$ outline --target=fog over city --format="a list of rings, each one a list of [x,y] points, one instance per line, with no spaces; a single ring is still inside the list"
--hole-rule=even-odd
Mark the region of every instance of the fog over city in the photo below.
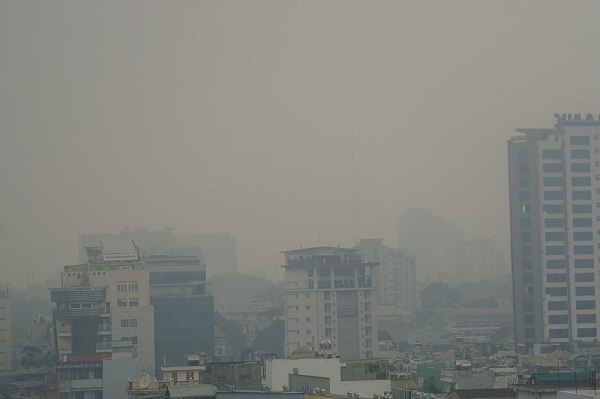
[[[402,2],[313,1],[45,2],[0,0],[0,266],[2,280],[21,287],[30,276],[39,281],[64,266],[77,263],[79,234],[121,231],[124,227],[158,229],[168,225],[178,234],[226,233],[237,238],[238,270],[251,273],[283,264],[281,251],[319,245],[353,246],[358,238],[384,237],[384,244],[397,245],[396,219],[410,208],[427,208],[464,229],[465,238],[493,238],[509,260],[509,221],[506,141],[521,127],[552,127],[554,112],[600,112],[600,23],[600,3],[591,1],[427,1]]]

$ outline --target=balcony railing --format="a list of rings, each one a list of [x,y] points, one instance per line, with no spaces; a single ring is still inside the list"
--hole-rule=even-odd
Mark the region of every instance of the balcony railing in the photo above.
[[[97,349],[104,350],[110,350],[112,347],[112,343],[110,342],[98,342],[97,345]]]

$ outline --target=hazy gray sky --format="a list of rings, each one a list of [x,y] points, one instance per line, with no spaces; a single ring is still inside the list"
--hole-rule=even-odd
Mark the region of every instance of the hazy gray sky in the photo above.
[[[352,178],[352,135],[354,131],[359,237],[384,237],[387,244],[396,244],[395,219],[410,207],[425,207],[465,228],[466,238],[494,237],[505,250],[509,245],[506,158],[506,141],[517,127],[551,127],[553,112],[600,112],[600,1],[429,1],[399,2],[311,1],[82,1],[0,1],[0,267],[2,277],[23,285],[27,273],[39,279],[62,265],[77,262],[77,235],[89,232],[117,232],[125,226],[159,228],[169,223],[177,233],[227,232],[237,237],[240,269],[282,263],[280,251],[319,243],[353,245]]]

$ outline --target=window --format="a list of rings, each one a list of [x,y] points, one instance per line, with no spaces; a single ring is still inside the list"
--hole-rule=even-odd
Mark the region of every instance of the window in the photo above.
[[[312,330],[306,330],[306,335],[312,335]]]
[[[590,157],[590,150],[588,149],[572,149],[571,152],[571,158],[574,159],[589,159]]]
[[[562,218],[546,218],[544,221],[544,223],[545,227],[549,228],[556,227],[564,227],[564,219]]]
[[[594,309],[596,308],[594,300],[583,300],[579,301],[576,301],[576,309],[579,310],[589,310]]]
[[[546,246],[546,254],[549,255],[563,255],[566,253],[566,249],[565,246]]]
[[[306,310],[310,310],[311,308],[311,306],[310,305],[306,305]]]
[[[590,218],[573,218],[573,227],[592,227],[592,219]]]
[[[548,309],[549,311],[556,310],[567,310],[568,308],[568,306],[567,301],[548,301]]]
[[[594,260],[592,259],[575,259],[574,264],[576,269],[577,268],[594,268]]]
[[[127,290],[127,286],[126,282],[117,282],[117,292],[126,292]]]
[[[532,252],[531,246],[524,246],[521,248],[522,256],[531,256]]]
[[[138,291],[138,282],[130,282],[129,285],[129,291]]]
[[[137,327],[138,323],[138,320],[136,319],[129,319],[129,326],[132,327]]]
[[[591,287],[576,287],[576,296],[591,296],[595,295],[595,287],[593,286],[589,286]]]
[[[524,218],[520,219],[520,228],[523,229],[529,229],[531,225],[531,220],[528,218]]]
[[[534,321],[535,320],[534,315],[528,314],[529,315],[524,315],[524,324],[527,325],[531,325],[535,324]]]
[[[194,374],[193,376],[194,372],[192,371],[187,371],[186,374],[186,380],[189,381],[193,381],[194,379]]]
[[[563,232],[546,232],[545,235],[545,240],[548,241],[565,241],[565,233]]]
[[[528,191],[520,191],[519,196],[519,200],[523,202],[526,202],[530,200],[530,192]]]
[[[587,173],[591,172],[591,167],[589,163],[575,163],[571,164],[571,172],[576,173]]]
[[[126,299],[122,299],[118,298],[117,301],[117,307],[123,307],[127,306],[127,301]]]
[[[522,232],[521,235],[521,242],[526,243],[530,243],[531,241],[531,233],[529,232]]]
[[[562,191],[544,191],[544,200],[563,200],[564,198],[564,192]]]
[[[572,199],[575,200],[591,200],[591,191],[589,190],[574,190],[576,191],[572,191]]]
[[[122,319],[121,322],[121,327],[129,327],[129,320],[127,319]]]
[[[519,161],[527,161],[528,159],[528,150],[519,150],[517,154],[517,157]]]
[[[543,212],[545,212],[549,214],[560,214],[564,213],[564,205],[543,205],[542,208]]]
[[[594,282],[594,273],[575,273],[575,282]]]
[[[566,260],[562,259],[558,259],[554,260],[546,260],[546,268],[549,269],[565,269],[566,267]]]
[[[573,236],[574,241],[592,241],[593,239],[593,232],[575,232],[574,231]]]
[[[311,321],[311,317],[307,317],[306,320],[307,323],[310,323]]]
[[[528,339],[534,339],[535,337],[535,330],[531,328],[526,328],[525,331],[525,338]]]
[[[578,315],[577,316],[577,323],[583,324],[592,323],[596,323],[596,314],[580,314]]]
[[[546,294],[552,296],[562,297],[567,296],[567,288],[565,287],[547,287],[545,290]]]
[[[585,254],[590,255],[588,254],[593,254],[593,245],[575,245],[574,248],[574,253],[577,254]]]
[[[597,335],[597,329],[595,328],[579,328],[578,327],[577,332],[578,337],[582,338],[583,337],[596,337]]]
[[[550,187],[563,186],[563,178],[561,177],[544,177],[543,180],[543,185],[546,187]],[[523,186],[519,185],[521,186],[519,187],[525,187]]]
[[[527,177],[520,177],[519,180],[519,188],[529,188],[529,178]]]
[[[573,213],[577,214],[580,213],[592,213],[592,205],[590,204],[573,204],[572,207]]]
[[[171,379],[174,381],[178,381],[177,373],[176,372],[172,372],[171,375]]]
[[[519,164],[518,168],[518,172],[522,174],[525,174],[529,172],[529,164],[525,163],[521,164]]]
[[[567,338],[569,337],[568,330],[569,329],[549,329],[549,337],[552,338]]]
[[[566,274],[564,273],[550,273],[552,274],[547,274],[547,282],[550,283],[559,283],[566,282]]]
[[[562,157],[562,150],[558,149],[551,149],[549,150],[543,150],[542,154],[542,158],[545,159],[561,159]]]
[[[129,306],[139,306],[139,299],[137,298],[131,298],[129,301]]]
[[[534,309],[534,302],[532,301],[523,301],[523,309],[526,311],[533,311]]]
[[[550,173],[558,172],[559,173],[563,171],[563,167],[562,163],[544,163],[543,166],[543,172]]]
[[[573,177],[572,176],[571,181],[572,186],[577,187],[587,187],[591,186],[591,177]]]
[[[590,136],[570,136],[570,144],[573,145],[589,145],[590,143]]]
[[[532,267],[532,259],[530,258],[523,258],[522,261],[522,268],[525,269],[531,269]]]
[[[549,315],[548,318],[548,323],[551,324],[568,324],[568,315]]]

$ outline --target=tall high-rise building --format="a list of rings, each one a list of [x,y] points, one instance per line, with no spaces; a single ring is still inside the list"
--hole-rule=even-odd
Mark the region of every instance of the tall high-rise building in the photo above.
[[[600,227],[600,121],[597,115],[586,114],[555,114],[556,124],[554,128],[516,129],[521,134],[508,140],[508,152],[510,203],[511,255],[515,325],[515,342],[519,347],[531,348],[534,343],[552,342],[569,344],[575,341],[593,341],[598,339],[600,294],[597,281],[600,269],[597,233]]]
[[[284,300],[285,322],[285,335],[284,350],[286,355],[290,355],[295,349],[305,347],[315,351],[319,349],[319,343],[328,338],[332,345],[331,350],[343,360],[373,357],[377,352],[378,341],[377,330],[377,302],[372,281],[372,269],[377,265],[372,262],[364,262],[358,249],[331,247],[317,247],[283,252],[285,259],[285,293]]]
[[[214,297],[206,288],[206,266],[201,264],[197,256],[155,255],[143,257],[145,268],[149,274],[151,290],[150,302],[154,309],[155,367],[157,371],[163,366],[169,366],[185,364],[186,355],[205,353],[209,358],[214,355]]]
[[[148,271],[144,270],[138,247],[132,242],[111,241],[106,243],[101,242],[99,247],[87,247],[88,262],[80,265],[65,266],[62,275],[62,287],[51,289],[51,299],[56,305],[53,311],[58,356],[62,358],[69,355],[91,355],[111,353],[113,341],[131,341],[138,355],[139,372],[154,375],[154,312],[150,302],[150,291]]]
[[[12,370],[12,319],[11,306],[8,287],[4,289],[0,289],[0,371]]]
[[[432,282],[439,281],[458,282],[457,265],[457,245],[464,240],[463,230],[455,226],[450,222],[438,216],[433,215],[430,209],[410,209],[398,219],[398,248],[405,248],[416,257],[417,265],[417,277],[419,281]]]
[[[415,256],[409,254],[407,250],[394,248],[383,245],[383,239],[378,238],[376,239],[360,239],[355,248],[359,249],[365,261],[379,264],[373,270],[373,282],[376,289],[376,298],[378,304],[391,304],[399,306],[408,314],[414,312],[418,305],[416,269],[416,261]]]

